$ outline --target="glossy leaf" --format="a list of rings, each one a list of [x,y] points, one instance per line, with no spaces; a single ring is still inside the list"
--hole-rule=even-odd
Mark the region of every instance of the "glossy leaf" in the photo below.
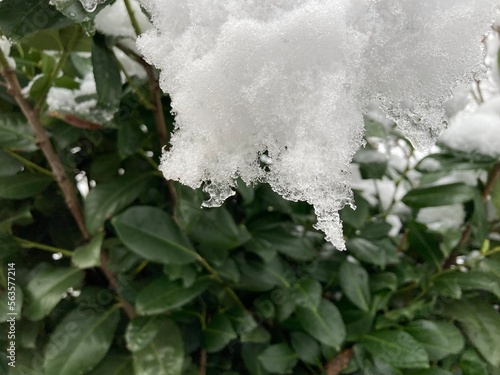
[[[264,368],[270,372],[275,373],[282,374],[287,373],[291,373],[298,361],[297,354],[293,352],[291,348],[285,343],[277,344],[270,346],[261,353],[258,357],[258,359]]]
[[[117,111],[121,100],[122,92],[122,88],[119,65],[115,56],[111,49],[107,46],[104,36],[97,34],[94,38],[94,42],[92,48],[92,59],[94,75],[98,97],[98,101],[97,105],[102,108],[109,109],[113,113]]]
[[[110,182],[100,183],[93,189],[89,193],[84,202],[84,211],[85,221],[91,234],[97,233],[103,226],[105,221],[111,218],[122,210],[135,200],[148,185],[150,181],[148,175],[141,175],[137,176],[130,176],[118,177]]]
[[[108,354],[99,364],[97,367],[92,370],[92,375],[135,375],[133,368],[133,361],[131,356],[120,354]]]
[[[13,291],[9,291],[5,290],[3,294],[0,298],[0,323],[6,322],[9,319],[13,317],[17,320],[21,319],[22,308],[23,304],[23,292],[20,286],[16,284],[14,294],[9,294]],[[9,315],[11,314],[17,314],[15,315]]]
[[[212,318],[203,332],[203,346],[208,353],[215,352],[222,350],[229,342],[237,337],[237,334],[234,329],[228,317],[222,314],[215,314]]]
[[[43,175],[27,173],[23,173],[12,176],[4,177],[0,177],[0,198],[7,199],[23,199],[32,197],[46,189],[53,181],[53,179]]]
[[[456,354],[463,348],[463,339],[459,330],[450,323],[444,322],[440,325],[428,320],[418,320],[411,323],[404,329],[423,345],[427,352],[430,360],[440,360],[451,354]],[[450,341],[450,337],[455,340]],[[448,331],[443,331],[444,328]]]
[[[23,169],[23,164],[19,161],[8,154],[2,151],[0,151],[0,177],[3,177],[15,175]]]
[[[123,213],[113,218],[112,223],[119,237],[126,246],[135,253],[149,260],[164,264],[184,264],[194,262],[198,256],[182,233],[167,213],[157,208],[146,206],[134,206]]]
[[[2,0],[0,3],[0,30],[8,37],[16,40],[39,30],[50,28],[60,28],[67,25],[71,22],[59,12],[48,2],[44,0]]]
[[[152,317],[147,320],[140,319],[140,323],[133,321],[130,325],[135,327],[127,329],[127,340],[130,348],[130,342],[134,342],[133,349],[133,354],[135,374],[146,375],[181,375],[184,357],[181,332],[174,322],[164,317],[157,318]]]
[[[24,314],[28,319],[35,321],[39,320],[47,316],[56,305],[62,298],[64,293],[70,288],[75,288],[79,285],[83,278],[83,272],[77,268],[61,267],[56,267],[46,264],[42,264],[34,270],[25,289],[26,297],[28,302],[25,307]]]
[[[321,301],[322,291],[321,284],[317,281],[311,278],[300,280],[300,281],[293,285],[291,292],[293,298],[296,305],[312,309],[316,309],[319,305]]]
[[[445,305],[443,313],[447,316],[461,323],[463,330],[468,338],[485,359],[493,366],[500,366],[500,316],[493,306],[492,306],[485,301],[480,299],[468,300],[455,301]]]
[[[367,271],[359,265],[347,261],[342,264],[340,271],[340,285],[347,298],[354,304],[364,311],[369,311],[371,299]]]
[[[406,332],[400,331],[376,331],[364,336],[360,343],[377,359],[399,368],[429,368],[429,359],[427,353],[422,345]]]
[[[118,305],[110,309],[100,312],[94,310],[90,311],[83,309],[75,309],[66,316],[55,329],[45,349],[46,354],[44,363],[45,375],[72,375],[87,372],[96,366],[105,356],[112,342],[119,319]]]
[[[346,333],[344,323],[338,310],[331,302],[323,299],[320,303],[317,309],[298,307],[296,313],[299,321],[303,329],[310,335],[322,343],[337,348],[339,348],[345,338]]]
[[[101,261],[100,259],[102,243],[104,238],[104,233],[100,233],[95,235],[89,243],[85,245],[78,247],[75,251],[73,255],[72,260],[73,265],[79,268],[83,269],[88,268],[97,267],[101,265]]]
[[[300,332],[291,332],[291,342],[293,349],[296,353],[300,360],[310,364],[317,365],[321,363],[321,355],[320,348],[317,342],[307,334]]]
[[[462,183],[455,183],[451,184],[417,188],[412,190],[403,197],[402,201],[409,206],[413,208],[419,208],[450,205],[464,203],[473,199],[476,194],[476,189]]]
[[[137,312],[142,315],[150,315],[162,313],[174,309],[178,308],[188,303],[203,292],[209,285],[210,281],[205,278],[199,279],[189,287],[185,287],[181,281],[172,281],[167,277],[163,277],[154,281],[139,292],[136,301]]]

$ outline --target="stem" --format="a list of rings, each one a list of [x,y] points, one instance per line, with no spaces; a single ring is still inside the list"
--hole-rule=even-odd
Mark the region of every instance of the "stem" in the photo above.
[[[101,268],[106,277],[115,291],[121,303],[121,306],[128,318],[131,320],[136,316],[135,308],[127,302],[123,296],[120,291],[119,283],[114,273],[108,268],[109,260],[108,256],[104,250],[102,250],[100,255],[101,263]]]
[[[145,63],[144,67],[145,67],[148,77],[148,81],[151,93],[153,97],[153,102],[154,106],[153,113],[156,127],[160,144],[163,147],[167,150],[169,149],[168,140],[169,142],[167,129],[163,109],[163,105],[161,99],[161,92],[160,87],[156,78],[154,70],[151,66]]]
[[[200,360],[199,375],[206,375],[207,356],[207,355],[206,351],[202,349],[200,353]]]
[[[353,354],[353,348],[348,348],[343,351],[337,355],[334,359],[327,363],[325,367],[326,375],[339,375],[347,366]]]
[[[4,149],[4,153],[5,152],[12,157],[20,161],[27,167],[37,171],[49,177],[53,177],[53,176],[52,172],[36,164],[16,153],[7,149]]]
[[[140,27],[138,23],[137,19],[131,5],[130,0],[124,0],[125,5],[132,25],[136,35],[139,36],[141,33]]]
[[[49,164],[54,178],[58,184],[64,197],[66,205],[74,218],[85,241],[89,240],[90,236],[84,220],[81,206],[77,196],[75,187],[69,180],[63,165],[58,155],[55,151],[44,129],[39,116],[39,108],[33,109],[24,97],[18,80],[15,72],[9,65],[6,58],[0,48],[0,73],[5,79],[9,86],[8,90],[19,106],[31,127],[35,135],[36,142]],[[135,316],[135,311],[132,305],[127,302],[120,293],[115,275],[108,268],[107,255],[101,251],[101,269],[119,297],[122,307],[127,316],[131,317]],[[21,239],[21,244],[29,247],[33,247],[53,252],[56,251],[68,256],[72,256],[72,252],[33,242]],[[73,35],[72,41],[76,40]],[[61,62],[62,58],[59,65],[64,65]],[[72,46],[71,42],[67,45]],[[57,76],[56,72],[53,76]]]
[[[216,270],[212,268],[208,262],[201,256],[195,252],[197,261],[205,268],[208,272],[219,284],[223,285],[226,285],[225,284],[224,280],[220,277]],[[244,305],[237,295],[236,294],[230,287],[226,286],[224,288],[224,289],[237,305],[244,310],[246,309]]]
[[[73,257],[73,252],[72,252],[68,250],[55,247],[39,243],[34,242],[20,238],[16,237],[14,238],[19,242],[22,247],[29,248],[34,248],[46,251],[53,253],[60,253],[65,256],[69,257]]]
[[[31,127],[35,135],[36,142],[50,165],[54,178],[58,184],[64,196],[66,204],[73,216],[85,240],[90,238],[88,231],[85,225],[79,200],[78,200],[74,186],[69,180],[63,165],[58,155],[55,151],[44,129],[39,117],[39,110],[33,109],[23,95],[22,90],[14,70],[8,64],[5,55],[0,50],[0,74],[3,75],[9,86],[8,91],[17,103]]]

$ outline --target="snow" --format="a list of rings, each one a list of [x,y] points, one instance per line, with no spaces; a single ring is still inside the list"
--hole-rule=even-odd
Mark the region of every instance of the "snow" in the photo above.
[[[135,41],[136,35],[125,5],[124,0],[118,0],[104,8],[97,14],[94,21],[96,29],[101,33],[112,36],[119,37],[131,38]],[[147,17],[141,10],[138,0],[130,0],[131,6],[140,28],[142,32],[149,30],[152,26]]]
[[[0,49],[7,59],[8,64],[11,68],[15,69],[16,65],[15,61],[13,58],[9,57],[11,46],[10,42],[9,41],[5,36],[1,35],[0,36]]]
[[[96,86],[93,73],[89,73],[81,80],[79,89],[73,90],[57,87],[52,87],[49,91],[47,98],[47,103],[50,111],[62,112],[74,114],[77,114],[85,118],[98,124],[110,121],[113,117],[113,112],[96,107],[97,101],[97,97]]]
[[[494,157],[500,156],[500,95],[480,105],[476,111],[472,113],[459,118],[451,124],[450,128],[446,130],[440,139],[442,143],[451,148],[469,153],[476,153]]]
[[[103,3],[106,0],[80,0],[80,2],[84,8],[87,12],[91,12],[95,11],[95,10],[99,4]]]
[[[176,118],[176,130],[172,137],[170,150],[163,155],[161,169],[166,177],[195,188],[203,185],[210,198],[204,206],[217,206],[234,193],[235,179],[240,176],[246,183],[268,182],[274,190],[289,200],[306,200],[314,206],[318,220],[317,226],[338,249],[345,249],[338,210],[351,201],[349,162],[362,143],[364,113],[368,104],[376,99],[388,118],[393,119],[418,149],[431,146],[445,127],[445,111],[443,103],[451,97],[451,90],[484,74],[482,39],[494,17],[495,0],[431,0],[419,2],[407,0],[280,0],[273,1],[197,0],[142,0],[141,4],[151,16],[154,27],[138,38],[138,47],[148,61],[161,70],[160,83],[163,90],[170,94]],[[260,157],[263,153],[273,160],[264,170],[260,166]]]
[[[460,203],[455,205],[452,205],[436,207],[430,207],[419,210],[417,217],[417,221],[427,225],[431,229],[437,231],[445,231],[449,229],[460,228],[465,219],[465,212],[463,207]]]

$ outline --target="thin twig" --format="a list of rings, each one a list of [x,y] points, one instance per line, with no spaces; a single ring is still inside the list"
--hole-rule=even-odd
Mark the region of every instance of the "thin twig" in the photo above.
[[[332,360],[326,364],[325,369],[326,375],[337,375],[341,373],[347,366],[352,356],[353,352],[353,348],[348,348],[340,353]]]
[[[28,248],[34,248],[46,251],[57,254],[58,253],[62,254],[63,256],[72,257],[73,253],[71,251],[51,246],[39,243],[34,242],[20,238],[16,237],[14,237],[17,242],[23,247]]]
[[[130,2],[130,0],[124,0],[124,1],[127,11],[128,14],[136,36],[138,36],[141,34],[141,30],[134,11]]]
[[[0,50],[0,73],[5,79],[8,84],[8,90],[19,106],[31,127],[35,135],[35,140],[50,165],[54,178],[58,184],[63,194],[66,205],[74,218],[85,241],[89,240],[90,236],[84,220],[81,206],[77,196],[75,187],[69,180],[63,165],[58,155],[55,151],[41,123],[38,109],[33,109],[22,94],[22,90],[14,70],[10,67],[4,53]],[[122,308],[129,317],[135,317],[135,312],[134,307],[127,302],[120,293],[119,286],[115,276],[108,267],[108,259],[105,253],[101,251],[101,269],[116,292],[120,300]],[[21,244],[50,251],[57,249],[50,246],[41,245],[28,241],[22,240]],[[72,252],[56,250],[60,253],[71,256]]]
[[[206,375],[206,374],[207,354],[205,350],[202,349],[200,353],[200,360],[199,375]]]
[[[35,140],[50,165],[53,175],[61,190],[65,198],[65,202],[76,222],[85,240],[90,238],[88,231],[85,225],[79,200],[78,200],[74,186],[69,180],[63,165],[58,155],[55,151],[46,133],[40,120],[38,110],[33,109],[23,95],[22,90],[14,70],[10,67],[4,54],[0,50],[0,74],[3,75],[9,87],[8,90],[17,103],[31,127],[35,135]]]
[[[4,153],[5,152],[12,157],[18,160],[28,168],[38,171],[38,172],[47,176],[53,178],[53,176],[52,172],[36,164],[16,153],[10,150],[6,149],[4,149]]]
[[[169,147],[168,140],[169,142],[167,129],[163,110],[163,106],[161,98],[161,91],[153,67],[147,64],[144,65],[148,76],[148,80],[149,86],[152,96],[154,106],[153,113],[158,136],[161,147],[164,147],[167,151]]]
[[[129,319],[133,319],[136,315],[134,307],[127,302],[121,293],[119,283],[115,275],[109,268],[108,263],[109,265],[109,260],[108,256],[104,250],[102,250],[100,255],[101,263],[101,268],[103,272],[118,296],[121,303],[122,308]]]

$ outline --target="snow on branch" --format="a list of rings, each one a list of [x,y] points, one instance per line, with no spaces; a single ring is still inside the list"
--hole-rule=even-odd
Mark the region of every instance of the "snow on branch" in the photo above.
[[[338,210],[351,202],[349,163],[362,142],[364,129],[363,114],[367,103],[377,99],[388,117],[392,118],[418,149],[430,147],[445,127],[443,104],[457,85],[467,83],[484,73],[482,39],[495,16],[496,0],[273,0],[185,0],[142,0],[142,5],[151,16],[155,27],[138,38],[138,47],[148,61],[161,70],[160,83],[163,91],[170,94],[176,118],[176,130],[172,138],[172,147],[163,156],[161,168],[166,178],[177,180],[194,188],[203,185],[210,197],[205,206],[217,206],[234,193],[235,179],[240,176],[246,183],[268,182],[274,190],[289,200],[305,200],[314,206],[318,219],[317,226],[338,249],[345,249]],[[268,163],[261,163],[264,154]]]

